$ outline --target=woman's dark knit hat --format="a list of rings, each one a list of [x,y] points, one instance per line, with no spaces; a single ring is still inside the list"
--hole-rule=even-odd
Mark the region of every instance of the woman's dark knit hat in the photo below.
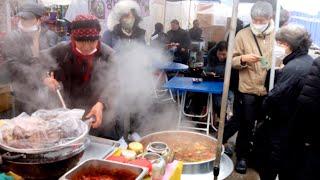
[[[91,41],[98,40],[100,39],[100,35],[101,27],[99,21],[94,15],[87,14],[77,15],[76,18],[72,21],[71,28],[71,36],[74,40],[79,41]]]

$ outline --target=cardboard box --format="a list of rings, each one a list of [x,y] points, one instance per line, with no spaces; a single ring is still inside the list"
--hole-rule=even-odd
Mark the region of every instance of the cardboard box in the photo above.
[[[0,85],[0,112],[3,112],[8,110],[12,108],[12,98],[11,91],[9,85]]]
[[[206,41],[211,41],[218,42],[224,40],[226,31],[226,27],[224,26],[209,26],[211,27],[207,27],[203,28],[203,36]]]
[[[214,15],[212,14],[202,14],[198,13],[197,16],[198,21],[199,19],[199,23],[201,28],[205,28],[213,26],[214,22]]]

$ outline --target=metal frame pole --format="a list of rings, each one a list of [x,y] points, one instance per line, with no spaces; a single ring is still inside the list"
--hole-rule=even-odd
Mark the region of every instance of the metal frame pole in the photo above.
[[[5,3],[6,21],[6,25],[7,25],[6,29],[7,33],[11,32],[11,17],[10,4],[9,0],[6,0]]]
[[[190,28],[190,23],[191,9],[191,1],[193,0],[189,0],[189,5],[188,18],[188,31]]]
[[[233,56],[234,42],[237,23],[239,0],[233,0],[233,7],[231,23],[230,30],[228,46],[228,51],[226,64],[225,73],[223,92],[221,104],[220,118],[218,132],[218,142],[216,152],[216,158],[214,162],[214,170],[213,168],[214,179],[217,180],[218,178],[219,173],[220,169],[220,164],[222,148],[222,143],[224,131],[225,121],[226,112],[228,95],[229,87],[230,84],[231,68]]]
[[[163,22],[164,30],[166,26],[166,12],[167,4],[167,0],[164,0],[164,9]]]
[[[270,76],[269,89],[270,92],[272,90],[274,86],[275,72],[276,59],[275,54],[275,48],[273,48],[272,56],[272,60]],[[280,18],[281,7],[280,4],[281,0],[277,0],[276,10],[275,23],[275,32],[277,32],[279,28]],[[277,43],[275,39],[274,41],[274,46],[272,47],[275,47]]]

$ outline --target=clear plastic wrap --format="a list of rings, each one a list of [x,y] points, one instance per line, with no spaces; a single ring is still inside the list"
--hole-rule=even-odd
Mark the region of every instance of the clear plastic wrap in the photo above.
[[[50,148],[56,146],[62,145],[66,143],[74,140],[80,136],[88,130],[88,127],[84,126],[87,125],[81,121],[84,111],[79,109],[68,110],[66,109],[55,109],[53,110],[39,110],[34,113],[30,116],[24,113],[14,118],[9,120],[5,120],[4,124],[0,128],[0,143],[13,148],[20,149],[35,149]]]

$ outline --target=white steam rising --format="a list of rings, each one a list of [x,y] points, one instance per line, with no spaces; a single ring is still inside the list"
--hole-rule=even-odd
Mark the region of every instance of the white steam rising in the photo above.
[[[107,89],[107,92],[112,92],[113,96],[110,99],[116,111],[120,116],[122,120],[127,121],[133,117],[135,120],[137,125],[133,131],[139,131],[139,133],[144,134],[149,133],[153,131],[176,128],[177,123],[176,122],[178,112],[175,104],[169,102],[165,103],[160,103],[160,100],[156,98],[155,91],[157,80],[155,73],[157,70],[153,65],[161,62],[165,62],[170,59],[161,50],[136,43],[122,46],[118,52],[114,57],[114,62],[111,69],[107,74],[107,76],[110,81],[105,83],[113,82],[111,84],[112,89]]]

